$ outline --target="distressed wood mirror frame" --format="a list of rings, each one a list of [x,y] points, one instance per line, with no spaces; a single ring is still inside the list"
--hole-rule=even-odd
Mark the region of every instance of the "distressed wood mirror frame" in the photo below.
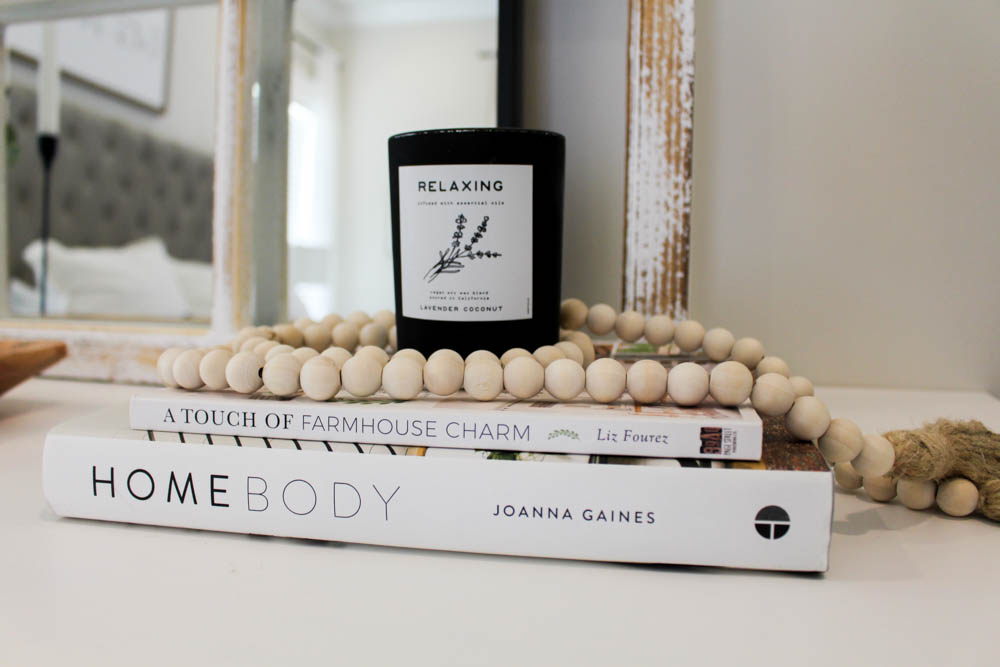
[[[221,342],[246,324],[278,321],[285,312],[286,239],[287,119],[292,0],[218,0],[219,19],[217,95],[212,237],[213,251],[213,304],[209,327],[18,318],[0,319],[0,338],[65,340],[70,356],[49,370],[49,375],[118,381],[157,382],[156,363],[160,350],[171,345],[194,346]],[[13,23],[69,18],[115,12],[211,3],[204,0],[9,0],[0,4],[0,28]],[[0,257],[7,257],[7,181],[5,160],[0,160]],[[7,313],[7,267],[0,274],[0,313]],[[0,104],[0,128],[6,125],[7,104]],[[5,59],[0,59],[0,81],[7,81]],[[0,49],[7,50],[0,35]]]
[[[692,151],[694,96],[694,0],[629,0],[626,180],[622,297],[623,310],[633,309],[647,315],[664,313],[681,320],[687,316],[689,271],[688,264],[692,186]]]

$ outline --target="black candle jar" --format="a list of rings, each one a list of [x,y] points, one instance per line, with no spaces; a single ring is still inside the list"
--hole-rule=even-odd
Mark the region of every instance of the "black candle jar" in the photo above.
[[[499,354],[512,347],[533,348],[558,341],[562,240],[565,137],[551,132],[518,129],[488,128],[433,130],[400,134],[389,138],[389,154],[397,342],[399,348],[416,348],[425,354],[447,347],[464,355],[481,348]]]

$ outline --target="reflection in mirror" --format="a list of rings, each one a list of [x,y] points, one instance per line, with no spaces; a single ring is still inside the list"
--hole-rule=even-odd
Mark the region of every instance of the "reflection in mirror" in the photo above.
[[[212,307],[212,201],[218,7],[211,5],[111,14],[46,23],[14,24],[4,31],[10,59],[7,87],[7,245],[8,305],[9,315],[111,320],[208,322]],[[57,137],[51,164],[46,225],[45,147],[53,143],[39,137]]]
[[[387,152],[387,137],[404,131],[448,127],[487,127],[496,125],[497,87],[497,0],[298,0],[295,5],[289,133],[288,227],[289,317],[307,316],[318,319],[329,313],[393,308],[393,280]]]

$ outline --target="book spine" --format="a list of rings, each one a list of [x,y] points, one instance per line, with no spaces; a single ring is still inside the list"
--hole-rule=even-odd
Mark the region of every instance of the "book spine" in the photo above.
[[[826,569],[832,510],[832,484],[829,472],[767,471],[488,460],[472,457],[389,456],[133,441],[52,433],[47,437],[43,459],[43,491],[54,512],[63,516],[242,533],[456,551],[623,562],[689,564],[820,572]]]
[[[189,398],[181,393],[132,397],[130,404],[130,425],[132,429],[183,432],[202,432],[223,435],[453,448],[676,458],[699,458],[729,460],[760,460],[763,425],[750,408],[741,408],[745,418],[731,421],[663,418],[645,416],[609,418],[599,410],[579,410],[580,415],[550,415],[543,409],[526,412],[495,410],[417,409],[404,405],[364,406],[298,401],[211,399],[196,395]]]

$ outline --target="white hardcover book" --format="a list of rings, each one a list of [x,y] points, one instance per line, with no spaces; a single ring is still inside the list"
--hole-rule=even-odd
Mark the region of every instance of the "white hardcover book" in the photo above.
[[[690,409],[670,403],[638,406],[628,398],[609,404],[599,404],[584,397],[569,401],[558,401],[543,392],[534,400],[518,400],[504,393],[497,401],[483,402],[470,399],[462,392],[446,398],[425,394],[416,400],[396,401],[383,394],[359,400],[343,392],[333,401],[319,402],[300,396],[285,400],[262,392],[249,396],[228,392],[157,389],[135,395],[131,400],[130,423],[134,429],[212,433],[231,435],[478,449],[679,458],[687,457],[757,461],[761,456],[762,422],[748,402],[737,408],[726,408],[710,402]]]
[[[443,550],[606,561],[707,565],[762,569],[824,571],[827,567],[833,499],[831,474],[812,444],[769,441],[762,462],[754,463],[444,449],[129,430],[125,406],[62,424],[47,434],[43,460],[44,493],[54,512],[63,516],[222,531]]]

